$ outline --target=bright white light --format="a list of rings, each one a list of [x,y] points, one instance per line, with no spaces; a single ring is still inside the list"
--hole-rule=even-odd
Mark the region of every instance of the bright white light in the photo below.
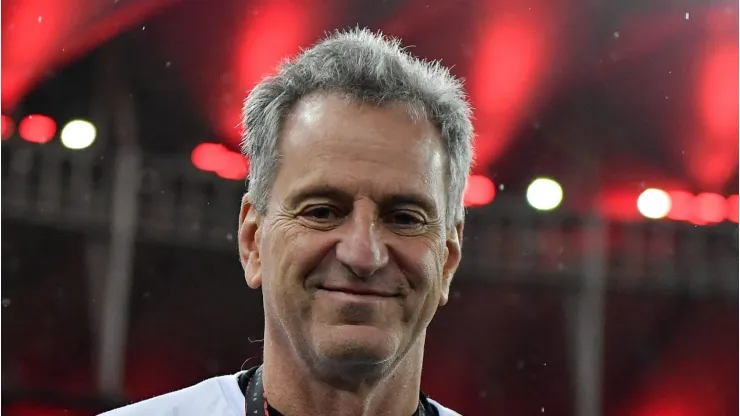
[[[648,218],[657,219],[665,217],[670,211],[672,205],[670,196],[665,191],[658,189],[650,188],[642,192],[637,201],[637,208],[642,215]]]
[[[527,189],[526,196],[528,203],[535,209],[544,211],[556,208],[562,201],[563,195],[563,191],[560,185],[554,180],[547,178],[538,178],[531,183]]]
[[[84,120],[73,120],[65,125],[61,132],[61,143],[66,147],[70,149],[77,150],[83,149],[89,147],[94,141],[96,137],[96,130],[93,124]]]

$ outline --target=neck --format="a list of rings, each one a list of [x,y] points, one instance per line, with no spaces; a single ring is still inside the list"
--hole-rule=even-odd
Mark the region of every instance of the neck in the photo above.
[[[286,416],[304,415],[311,416],[351,415],[372,416],[379,415],[402,416],[410,416],[416,411],[419,401],[422,362],[423,358],[424,334],[420,336],[417,342],[405,356],[381,377],[371,380],[359,380],[349,388],[345,385],[339,386],[330,380],[323,379],[317,370],[306,364],[306,360],[299,358],[292,347],[269,335],[270,331],[266,328],[265,337],[263,372],[263,383],[269,404]]]

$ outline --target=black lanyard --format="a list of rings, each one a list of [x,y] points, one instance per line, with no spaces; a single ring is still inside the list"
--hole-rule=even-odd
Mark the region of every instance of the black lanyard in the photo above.
[[[245,396],[245,416],[284,416],[279,412],[270,406],[267,402],[262,379],[262,366],[258,366],[250,369],[240,375],[238,379],[239,386]],[[425,395],[421,393],[418,407],[412,416],[437,416],[437,412],[432,406]]]

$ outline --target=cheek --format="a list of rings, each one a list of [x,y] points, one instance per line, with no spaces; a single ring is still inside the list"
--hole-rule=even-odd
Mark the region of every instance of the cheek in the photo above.
[[[404,321],[415,326],[424,327],[429,323],[434,315],[439,304],[442,284],[443,247],[436,245],[430,240],[416,241],[412,244],[408,242],[401,245],[399,260],[405,264],[400,265],[407,271],[409,282],[413,289],[414,300],[405,306]]]
[[[276,324],[289,333],[295,334],[299,327],[298,322],[304,321],[310,312],[306,306],[310,303],[302,284],[305,273],[305,269],[302,265],[306,264],[307,252],[300,247],[305,244],[306,238],[304,233],[296,232],[295,228],[274,226],[265,233],[260,245],[260,254],[263,277],[263,296],[265,300],[266,319],[276,320]]]
[[[445,246],[434,241],[428,240],[420,240],[412,243],[405,242],[399,246],[404,259],[405,267],[409,268],[415,281],[410,282],[413,286],[422,291],[437,291],[441,283]]]
[[[442,291],[442,282],[444,247],[435,247],[426,251],[421,259],[421,265],[427,286],[425,296],[420,306],[421,312],[420,323],[425,326],[429,324],[437,309],[439,304]]]
[[[288,221],[274,224],[267,233],[261,248],[262,265],[264,272],[264,280],[280,286],[287,291],[302,289],[306,277],[322,259],[328,245],[322,235],[297,224]]]

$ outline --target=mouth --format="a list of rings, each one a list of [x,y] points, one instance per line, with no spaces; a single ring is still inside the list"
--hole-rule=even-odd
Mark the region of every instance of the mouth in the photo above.
[[[317,289],[330,293],[337,294],[341,294],[348,295],[354,297],[379,298],[393,298],[398,297],[397,295],[392,293],[380,291],[355,288],[333,287],[320,287]]]

